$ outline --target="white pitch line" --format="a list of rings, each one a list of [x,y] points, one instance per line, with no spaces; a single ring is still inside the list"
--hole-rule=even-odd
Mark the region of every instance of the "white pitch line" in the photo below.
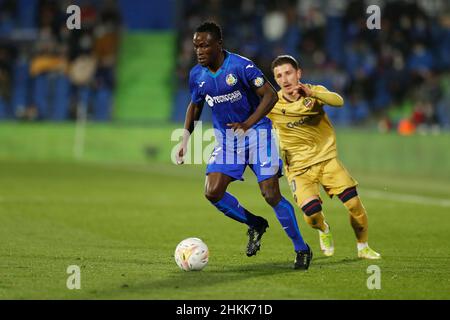
[[[367,197],[375,199],[380,199],[392,201],[397,202],[424,205],[430,205],[442,207],[450,207],[450,199],[435,198],[431,197],[417,195],[413,194],[395,193],[386,191],[382,191],[374,189],[357,188],[363,192],[363,197]],[[128,171],[143,172],[149,172],[147,173],[154,171],[150,168],[121,168]],[[170,176],[174,176],[179,177],[181,176],[180,172],[163,172]],[[246,184],[257,185],[256,181],[249,180]],[[189,178],[194,176],[189,173]],[[161,173],[160,171],[157,172]]]
[[[450,199],[437,198],[417,195],[411,194],[397,193],[385,191],[382,191],[374,189],[358,188],[361,192],[361,196],[376,199],[387,200],[397,202],[424,205],[429,205],[450,208]],[[115,170],[121,170],[133,172],[151,173],[155,171],[151,168],[137,168],[125,166],[111,165],[107,168]],[[187,177],[191,178],[195,176],[188,172],[186,175],[166,170],[163,174],[173,177]],[[0,196],[0,203],[8,202],[8,199]],[[256,182],[251,180],[246,183],[256,185]],[[45,202],[44,198],[38,198],[39,201]],[[157,172],[161,173],[160,167]],[[102,167],[106,167],[103,164]],[[36,198],[32,200],[36,201]]]
[[[374,199],[387,200],[395,202],[408,203],[412,204],[425,205],[429,205],[450,208],[450,199],[435,198],[415,195],[411,194],[394,193],[383,191],[367,189],[361,189],[360,196]],[[0,197],[0,203],[12,202],[33,203],[59,202],[79,204],[90,203],[105,203],[107,200],[92,199],[94,200],[82,201],[78,198],[74,199],[70,199],[64,198],[62,199],[54,198],[34,197],[24,198],[19,199],[21,200],[4,198]]]
[[[429,197],[410,194],[406,194],[389,192],[370,189],[361,189],[363,197],[367,197],[377,199],[391,200],[391,201],[424,205],[431,205],[443,207],[450,207],[450,199],[446,199]]]

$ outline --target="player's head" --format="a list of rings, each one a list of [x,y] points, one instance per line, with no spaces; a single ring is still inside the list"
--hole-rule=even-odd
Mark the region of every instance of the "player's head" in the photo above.
[[[271,67],[275,80],[281,89],[281,90],[289,92],[292,88],[298,84],[300,80],[302,75],[300,66],[295,58],[289,55],[281,55],[273,60]]]
[[[213,22],[205,22],[198,26],[194,34],[193,40],[194,50],[196,54],[199,65],[200,64],[203,66],[208,66],[218,60],[223,49],[222,33],[221,29],[219,25]]]

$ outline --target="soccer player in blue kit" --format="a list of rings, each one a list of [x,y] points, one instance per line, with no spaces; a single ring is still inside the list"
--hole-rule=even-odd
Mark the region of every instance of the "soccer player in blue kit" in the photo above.
[[[266,116],[274,106],[278,99],[276,91],[260,70],[248,59],[223,49],[222,30],[215,22],[205,22],[197,28],[193,38],[193,42],[198,64],[191,69],[189,81],[191,96],[185,119],[185,134],[176,156],[178,164],[182,164],[190,136],[194,130],[195,122],[199,120],[204,103],[211,107],[217,145],[210,157],[206,172],[205,196],[216,208],[229,217],[248,226],[248,235],[247,256],[254,256],[260,248],[262,236],[268,227],[267,220],[251,213],[243,207],[235,197],[226,191],[229,184],[235,180],[243,180],[242,176],[248,165],[257,177],[261,192],[266,201],[273,209],[283,228],[293,243],[296,254],[294,268],[307,270],[312,258],[312,251],[302,238],[297,222],[293,206],[281,195],[278,180],[281,175],[282,165],[271,131],[272,123]]]

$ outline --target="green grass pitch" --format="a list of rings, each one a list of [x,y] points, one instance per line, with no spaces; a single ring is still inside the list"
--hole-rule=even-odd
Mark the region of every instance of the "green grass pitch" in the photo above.
[[[250,170],[246,174],[246,182],[234,182],[229,190],[250,210],[267,218],[270,224],[257,257],[245,257],[246,227],[225,217],[203,198],[204,169],[200,166],[176,167],[168,164],[144,165],[112,165],[18,161],[1,161],[0,167],[0,299],[450,299],[450,240],[448,227],[450,223],[449,184],[442,181],[359,174],[353,173],[361,185],[360,193],[369,214],[370,245],[384,256],[378,261],[357,260],[354,236],[345,211],[339,200],[324,198],[324,211],[334,233],[336,252],[334,257],[326,258],[320,253],[317,232],[309,228],[296,210],[302,234],[311,245],[315,255],[308,272],[292,269],[294,256],[292,245],[280,226],[272,210],[263,200]],[[202,238],[210,248],[210,262],[202,272],[183,272],[174,264],[173,253],[178,241],[193,236]],[[81,271],[81,290],[69,290],[66,286],[69,265],[78,265]],[[381,289],[369,290],[366,285],[369,275],[366,268],[376,264],[381,270]],[[284,178],[282,178],[282,192],[292,203],[292,198]]]

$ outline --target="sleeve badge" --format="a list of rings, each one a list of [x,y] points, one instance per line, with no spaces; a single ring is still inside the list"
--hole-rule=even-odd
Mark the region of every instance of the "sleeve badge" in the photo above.
[[[253,85],[254,83],[255,87],[259,88],[263,86],[265,81],[264,82],[264,78],[262,77],[258,77],[253,80]]]

